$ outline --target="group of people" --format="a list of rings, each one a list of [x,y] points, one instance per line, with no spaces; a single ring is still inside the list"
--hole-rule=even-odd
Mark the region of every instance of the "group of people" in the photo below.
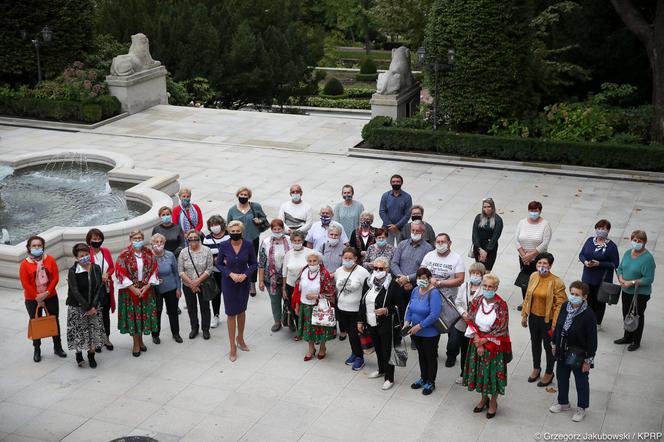
[[[280,206],[278,217],[270,220],[245,186],[236,191],[237,201],[224,217],[217,214],[208,217],[204,234],[202,210],[191,199],[191,189],[181,188],[177,206],[159,208],[159,221],[147,243],[142,231],[130,232],[128,246],[113,260],[101,230],[93,229],[72,250],[74,262],[68,273],[67,343],[79,366],[85,366],[84,351],[90,368],[96,368],[95,353],[114,349],[110,339],[110,315],[117,310],[119,332],[133,337],[132,355],[138,357],[148,349],[142,337],[151,335],[154,344],[160,344],[161,319],[164,303],[174,341],[181,344],[178,301],[184,293],[190,325],[189,339],[210,339],[210,329],[220,325],[221,298],[227,319],[230,361],[237,361],[239,351],[250,351],[244,335],[248,299],[259,291],[268,293],[273,320],[271,331],[291,330],[294,340],[307,342],[304,362],[327,357],[326,341],[348,339],[350,350],[344,363],[356,371],[364,368],[366,352],[376,353],[377,369],[367,377],[383,379],[383,390],[393,387],[397,349],[403,355],[406,337],[417,352],[421,376],[410,386],[429,396],[436,388],[440,335],[447,334],[445,367],[453,367],[460,353],[460,373],[456,382],[482,395],[474,411],[493,419],[507,383],[507,365],[512,358],[507,302],[499,295],[500,279],[493,272],[504,223],[492,198],[485,198],[472,226],[472,243],[467,255],[474,260],[467,272],[463,257],[453,250],[450,234],[436,232],[424,219],[424,207],[412,204],[412,197],[402,189],[403,177],[394,174],[380,202],[380,227],[374,226],[374,218],[355,197],[352,185],[342,187],[342,201],[333,208],[323,205],[315,222],[312,207],[303,201],[303,188],[297,184],[290,186],[290,200]],[[574,372],[579,404],[572,420],[581,421],[589,404],[589,375],[597,348],[597,326],[602,322],[606,304],[599,298],[604,283],[612,283],[615,272],[622,294],[623,318],[636,311],[638,326],[615,341],[633,351],[639,349],[655,270],[654,258],[646,248],[647,234],[639,229],[631,234],[631,247],[620,260],[617,245],[608,239],[611,223],[600,219],[578,256],[583,266],[582,278],[568,286],[552,272],[554,257],[547,249],[553,233],[550,223],[542,217],[542,204],[534,200],[528,204],[528,216],[518,223],[515,236],[521,271],[514,284],[522,289],[521,324],[530,330],[533,370],[527,380],[544,388],[558,375],[558,400],[549,411],[560,412],[569,409],[569,376]],[[58,268],[42,237],[33,236],[26,242],[28,254],[19,269],[29,316],[43,309],[58,318]],[[59,334],[53,337],[56,356],[66,357]],[[41,361],[40,340],[34,340],[34,362]],[[441,325],[451,309],[457,313],[453,324]],[[543,348],[546,364],[543,374],[540,366]]]

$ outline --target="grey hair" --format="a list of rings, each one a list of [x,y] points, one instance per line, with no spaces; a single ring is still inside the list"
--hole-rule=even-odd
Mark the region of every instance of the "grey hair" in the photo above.
[[[191,189],[187,187],[181,187],[178,192],[178,196],[182,196],[185,193],[189,194],[191,196],[192,194]]]
[[[419,205],[413,205],[411,208],[411,213],[413,209],[419,209],[421,212],[423,216],[424,214],[424,210],[423,206]]]
[[[368,217],[371,218],[372,222],[374,220],[374,216],[372,212],[367,211],[363,211],[360,215],[360,218],[364,217]]]
[[[416,220],[411,222],[411,227],[415,225],[419,225],[424,227],[425,225],[423,221],[421,220]]]
[[[299,230],[294,230],[296,231],[292,231],[290,235],[291,240],[297,237],[302,239],[303,241],[306,239],[306,235],[303,231]]]
[[[384,264],[389,270],[390,264],[389,260],[385,257],[383,256],[379,256],[373,261],[374,267],[377,263],[381,263]]]
[[[331,211],[332,215],[334,215],[334,211],[331,206],[327,205],[325,205],[321,207],[319,211],[319,214],[322,213],[323,210],[329,209],[330,213]]]
[[[323,255],[319,252],[314,250],[314,251],[309,252],[304,258],[308,260],[311,256],[315,256],[318,260],[320,264],[321,263],[323,259]]]
[[[342,229],[339,225],[333,224],[331,224],[328,228],[328,233],[333,230],[339,234],[340,236],[342,233]]]
[[[151,244],[152,243],[155,241],[160,239],[165,242],[166,240],[165,236],[159,233],[154,233],[156,234],[153,234],[150,240]]]

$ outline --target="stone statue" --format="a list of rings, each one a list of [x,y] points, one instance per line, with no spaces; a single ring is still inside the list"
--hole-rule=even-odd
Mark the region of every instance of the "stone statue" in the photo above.
[[[132,43],[127,54],[116,56],[112,61],[110,70],[110,74],[114,76],[127,76],[156,67],[161,65],[161,62],[152,59],[149,49],[149,40],[144,34],[140,33],[131,36]]]
[[[377,81],[377,93],[383,95],[395,95],[402,91],[410,88],[415,82],[414,78],[411,71],[410,52],[408,48],[402,46],[392,50],[392,59],[388,71],[384,73],[379,74]]]

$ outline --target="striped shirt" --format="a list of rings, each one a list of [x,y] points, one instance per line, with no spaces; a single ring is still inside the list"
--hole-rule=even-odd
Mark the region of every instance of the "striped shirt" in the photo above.
[[[229,241],[230,237],[226,231],[224,235],[220,239],[213,238],[211,234],[206,235],[203,241],[203,245],[211,249],[213,256],[214,263],[216,259],[219,252],[219,246],[225,241]],[[215,265],[212,271],[216,272],[220,272]]]
[[[515,237],[516,235],[516,245],[517,249],[521,247],[528,252],[536,249],[540,253],[546,252],[550,241],[551,240],[552,230],[549,223],[546,219],[541,219],[541,221],[535,224],[529,223],[527,219],[523,219],[518,222]]]

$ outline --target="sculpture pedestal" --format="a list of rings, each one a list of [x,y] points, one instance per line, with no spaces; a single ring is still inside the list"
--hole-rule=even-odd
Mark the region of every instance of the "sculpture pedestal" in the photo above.
[[[122,106],[122,111],[133,114],[153,106],[160,104],[168,104],[168,97],[166,87],[166,68],[163,66],[159,66],[127,76],[119,76],[109,75],[105,78],[109,88],[109,93],[117,98],[120,102]]]
[[[382,116],[386,116],[395,120],[399,120],[414,115],[418,111],[420,100],[420,95],[421,87],[418,82],[409,89],[402,91],[394,95],[385,95],[374,93],[370,101],[371,107],[371,117]]]

